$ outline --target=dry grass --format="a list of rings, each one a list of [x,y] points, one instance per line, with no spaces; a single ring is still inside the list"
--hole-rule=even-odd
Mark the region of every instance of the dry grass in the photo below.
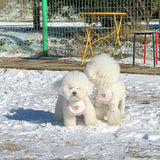
[[[25,148],[24,146],[19,146],[16,144],[14,144],[9,141],[5,142],[4,144],[0,145],[0,152],[4,150],[9,151],[7,152],[12,152],[19,151]]]
[[[143,152],[147,149],[143,148],[138,148],[138,145],[137,147],[135,146],[129,146],[127,147],[128,151],[125,152],[125,157],[129,157],[139,159],[160,159],[160,155],[151,155],[153,156],[149,155],[144,155],[140,152],[144,151]],[[160,146],[154,146],[154,150],[160,150]]]
[[[59,158],[57,159],[51,159],[54,160],[88,160],[85,158],[80,158],[76,159],[78,158],[74,159],[70,158],[72,159],[68,158],[70,159],[66,158],[68,159],[63,158]]]
[[[0,145],[0,152],[3,152],[4,151],[8,153],[13,152],[13,153],[16,152],[21,151],[21,150],[25,152],[23,153],[27,153],[30,151],[26,150],[25,151],[25,146],[20,146],[16,144],[12,143],[8,140],[7,141]],[[26,158],[21,158],[15,159],[15,158],[12,160],[35,160],[32,158],[24,157]],[[7,158],[3,160],[9,160]],[[39,156],[37,155],[39,158],[40,156],[39,154]]]

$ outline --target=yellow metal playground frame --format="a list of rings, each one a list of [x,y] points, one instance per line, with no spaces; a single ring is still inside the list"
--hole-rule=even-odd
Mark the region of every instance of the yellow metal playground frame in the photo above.
[[[88,47],[90,47],[91,51],[92,57],[94,56],[92,45],[93,45],[99,41],[101,40],[105,40],[109,45],[114,46],[106,39],[111,36],[115,33],[116,33],[116,39],[115,44],[114,48],[115,47],[114,51],[113,56],[114,57],[116,50],[116,45],[118,44],[120,49],[121,55],[121,57],[124,64],[123,56],[121,48],[119,33],[120,33],[120,29],[123,16],[127,14],[125,13],[109,12],[93,12],[91,13],[80,13],[83,19],[85,26],[85,27],[87,34],[87,40],[85,50],[83,55],[82,64],[84,63],[85,58]],[[93,27],[94,17],[96,16],[113,16],[115,25],[115,27],[114,31],[113,31],[109,34],[104,37],[102,37],[92,29],[99,29],[99,28],[103,29],[107,29],[107,27]],[[98,39],[92,43],[90,37],[92,31],[99,39]],[[85,16],[91,16],[91,22],[90,26],[87,26],[85,18]],[[120,19],[119,24],[117,21],[117,16],[120,16]]]

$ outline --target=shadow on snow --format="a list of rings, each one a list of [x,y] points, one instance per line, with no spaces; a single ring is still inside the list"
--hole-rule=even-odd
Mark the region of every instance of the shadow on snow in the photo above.
[[[57,125],[55,124],[61,125],[60,123],[55,121],[54,118],[54,114],[48,111],[38,110],[29,109],[17,108],[19,109],[14,109],[10,110],[10,113],[12,113],[12,115],[5,115],[5,117],[12,120],[27,121],[33,123],[51,123],[53,125]]]

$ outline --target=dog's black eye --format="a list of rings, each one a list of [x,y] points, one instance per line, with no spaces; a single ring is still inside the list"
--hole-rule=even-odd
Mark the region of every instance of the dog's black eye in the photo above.
[[[70,87],[68,88],[71,90],[74,88]]]

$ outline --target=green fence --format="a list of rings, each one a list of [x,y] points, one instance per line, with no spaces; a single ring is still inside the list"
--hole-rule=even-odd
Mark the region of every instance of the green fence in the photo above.
[[[47,0],[47,32],[48,30],[47,39],[43,36],[44,30],[42,32],[42,17],[44,4],[42,5],[42,0],[0,0],[0,54],[9,53],[15,54],[24,53],[22,54],[28,53],[32,54],[43,53],[43,50],[48,50],[48,56],[62,56],[69,57],[67,56],[82,57],[85,47],[87,37],[82,17],[80,15],[81,12],[124,12],[128,15],[123,17],[120,34],[122,49],[124,56],[132,56],[133,46],[133,33],[137,31],[159,31],[158,0],[100,0],[102,1],[96,0]],[[96,16],[94,26],[105,27],[109,28],[106,30],[102,29],[98,29],[97,32],[102,35],[110,33],[115,26],[113,16]],[[94,47],[93,45],[94,54],[99,54],[103,52],[113,54],[113,48],[104,41],[99,41]],[[136,45],[136,52],[139,57],[142,57],[143,53],[143,46],[144,40],[143,36],[139,36]],[[147,52],[150,57],[152,57],[152,47],[149,47],[152,42],[151,37],[147,35],[147,46],[148,46]],[[91,19],[88,15],[86,18],[88,27],[90,25]],[[115,34],[110,37],[109,41],[111,42],[115,40],[116,36]],[[93,33],[91,36],[92,41],[95,41],[97,38]],[[119,55],[120,51],[117,45],[117,50],[116,54]],[[43,39],[49,43],[47,44],[43,41]],[[46,49],[44,45],[47,45]],[[88,51],[88,57],[90,54]]]

